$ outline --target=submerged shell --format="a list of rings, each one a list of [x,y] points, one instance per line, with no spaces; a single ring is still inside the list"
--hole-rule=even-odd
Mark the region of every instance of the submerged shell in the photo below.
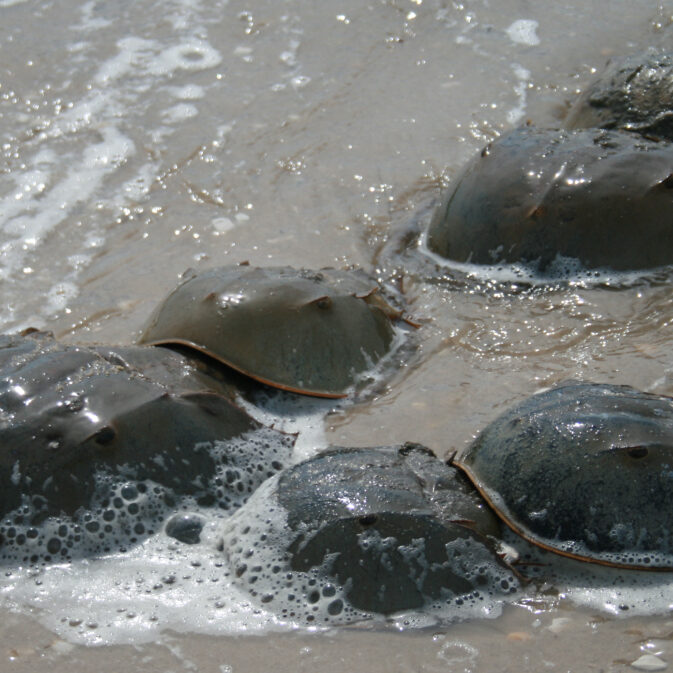
[[[438,601],[443,603],[479,601],[479,595],[511,593],[518,584],[513,572],[497,555],[492,537],[499,534],[499,523],[471,487],[452,469],[419,444],[407,444],[402,446],[359,449],[333,449],[285,471],[265,484],[225,525],[222,546],[234,569],[238,583],[282,617],[324,621],[361,618],[353,612],[386,614],[426,606]]]
[[[566,128],[575,129],[597,127],[637,132],[645,136],[673,140],[673,53],[650,48],[648,51],[612,61],[600,76],[573,105],[566,120]]]
[[[263,479],[276,471],[269,466],[263,472],[249,466],[253,456],[226,455],[226,442],[259,430],[260,425],[228,400],[230,393],[225,383],[211,376],[207,369],[171,350],[160,348],[62,345],[43,332],[22,336],[0,336],[0,512],[3,516],[20,506],[30,506],[29,519],[38,522],[48,516],[75,515],[83,508],[100,507],[119,482],[151,482],[173,496],[188,495],[207,505],[215,500],[212,483],[225,464],[240,476],[231,480],[231,501],[240,504]],[[211,450],[215,442],[222,442],[224,454],[218,459]],[[227,496],[220,498],[226,507]]]
[[[390,349],[394,334],[391,318],[392,310],[378,294],[379,285],[362,273],[327,270],[317,272],[299,271],[289,268],[258,268],[238,266],[213,269],[187,279],[163,302],[153,316],[140,341],[147,344],[180,344],[198,349],[243,373],[269,385],[291,391],[326,397],[341,397],[355,384],[362,373],[372,368]]]
[[[606,268],[617,270],[648,269],[673,263],[673,149],[667,143],[656,143],[626,132],[610,131],[567,131],[541,130],[527,127],[515,130],[487,147],[468,168],[437,211],[430,225],[427,237],[428,249],[448,259],[478,264],[525,263],[542,272],[553,272],[552,264],[558,257],[575,258],[587,269]]]
[[[566,556],[609,565],[648,569],[673,567],[673,399],[641,392],[629,387],[575,382],[568,382],[546,392],[533,396],[506,412],[489,425],[454,463],[464,471],[507,524],[529,541]]]

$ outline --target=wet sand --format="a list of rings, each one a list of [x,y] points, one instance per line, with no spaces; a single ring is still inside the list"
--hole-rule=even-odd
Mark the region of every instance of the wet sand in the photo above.
[[[409,225],[426,217],[440,192],[485,143],[521,122],[555,126],[569,104],[610,55],[661,44],[669,33],[672,8],[639,1],[606,3],[444,2],[437,0],[355,3],[175,1],[120,3],[2,0],[0,87],[0,272],[3,332],[36,325],[72,342],[133,342],[152,308],[186,269],[241,262],[312,267],[358,265],[386,276],[400,274],[392,243]],[[441,455],[463,446],[502,410],[538,389],[569,377],[628,384],[653,392],[672,394],[673,303],[667,285],[649,284],[618,291],[579,286],[509,294],[478,283],[461,288],[409,274],[403,281],[411,312],[421,323],[419,350],[372,401],[331,414],[325,423],[328,442],[352,446],[421,441]],[[662,608],[652,617],[618,618],[562,600],[508,607],[502,617],[405,634],[356,628],[314,634],[200,635],[186,614],[183,633],[165,633],[156,645],[111,645],[90,648],[68,642],[41,627],[38,611],[13,603],[6,595],[0,639],[0,669],[21,671],[145,670],[237,672],[273,670],[454,671],[625,670],[646,651],[669,661],[672,623]]]
[[[282,673],[319,670],[332,673],[348,670],[359,670],[375,673],[393,671],[404,673],[478,672],[491,671],[534,673],[541,671],[602,671],[609,673],[636,670],[631,664],[647,654],[667,662],[673,653],[671,642],[672,620],[637,619],[612,621],[601,615],[562,609],[537,613],[534,609],[510,608],[501,619],[460,624],[432,631],[401,633],[352,629],[316,634],[301,633],[280,635],[207,637],[166,632],[157,644],[138,647],[108,646],[101,648],[77,647],[30,622],[11,615],[4,616],[2,661],[4,669],[24,673],[39,671],[81,671],[98,670],[102,673],[114,673],[122,668],[147,671],[198,671],[202,673],[222,673],[265,670],[270,666]]]

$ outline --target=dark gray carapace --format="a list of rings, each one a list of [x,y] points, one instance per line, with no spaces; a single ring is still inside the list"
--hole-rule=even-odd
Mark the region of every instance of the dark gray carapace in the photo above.
[[[572,106],[565,121],[566,128],[575,129],[596,127],[629,131],[650,138],[673,140],[673,53],[651,48],[646,51],[610,61],[605,69]]]
[[[590,130],[564,131],[523,127],[513,131],[487,146],[470,164],[436,211],[427,234],[427,246],[431,251],[450,260],[481,265],[522,264],[544,275],[563,275],[567,266],[562,260],[567,259],[585,269],[602,269],[618,271],[651,269],[673,263],[673,148],[667,143],[658,143],[624,131]]]
[[[571,381],[523,401],[493,421],[454,462],[471,480],[501,518],[516,532],[535,544],[568,557],[608,565],[638,569],[673,569],[673,399],[644,393],[630,387],[576,382]]]
[[[398,446],[355,449],[335,448],[286,470],[268,482],[225,524],[221,547],[234,568],[237,582],[282,617],[309,621],[348,621],[348,611],[385,614],[422,608],[436,603],[455,605],[513,593],[519,585],[517,575],[498,555],[499,522],[463,476],[417,443]]]
[[[118,484],[148,482],[165,492],[169,507],[181,496],[191,496],[196,503],[211,504],[216,479],[224,464],[243,478],[253,474],[255,484],[239,484],[232,478],[232,503],[240,504],[262,480],[277,471],[271,468],[260,471],[249,469],[246,456],[217,456],[212,446],[259,430],[262,426],[230,401],[234,393],[217,372],[211,376],[207,365],[165,348],[64,345],[45,333],[34,332],[26,335],[0,336],[0,515],[4,516],[20,507],[27,507],[23,523],[40,522],[47,516],[78,516],[86,509],[106,509],[106,493],[114,491]],[[292,448],[285,446],[286,455],[274,457],[284,462]]]

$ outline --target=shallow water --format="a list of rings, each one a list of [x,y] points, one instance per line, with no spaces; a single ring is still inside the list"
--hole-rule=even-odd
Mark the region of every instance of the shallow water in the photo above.
[[[0,316],[4,333],[31,326],[49,329],[65,341],[129,343],[135,340],[149,312],[186,269],[241,262],[314,267],[357,265],[402,282],[413,317],[420,322],[418,351],[372,401],[336,410],[301,445],[302,456],[311,454],[310,441],[356,446],[419,441],[443,455],[464,445],[502,410],[538,389],[570,377],[629,384],[648,391],[673,395],[673,300],[664,279],[617,289],[574,283],[522,292],[475,279],[467,283],[424,278],[433,265],[412,250],[408,275],[395,251],[408,228],[424,221],[439,193],[486,142],[525,120],[552,126],[609,55],[666,43],[673,7],[644,2],[551,3],[419,0],[360,2],[151,0],[103,2],[0,0],[0,276],[3,294]],[[615,618],[595,604],[583,608],[558,596],[507,607],[501,617],[409,634],[354,629],[316,634],[212,635],[217,629],[202,629],[192,613],[177,614],[157,645],[85,647],[63,627],[51,632],[46,608],[6,595],[0,642],[0,661],[18,671],[141,668],[147,670],[254,671],[273,661],[275,670],[455,671],[624,670],[644,653],[673,658],[666,605],[650,617]]]

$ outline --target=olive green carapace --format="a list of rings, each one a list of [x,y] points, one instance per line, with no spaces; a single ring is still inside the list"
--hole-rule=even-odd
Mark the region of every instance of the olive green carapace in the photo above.
[[[515,130],[486,147],[468,167],[436,212],[427,233],[427,247],[438,255],[457,262],[484,265],[522,263],[538,272],[554,274],[554,262],[562,275],[564,267],[563,257],[577,260],[585,269],[636,270],[650,269],[673,263],[673,147],[622,131],[593,130],[561,131],[525,127]]]
[[[0,336],[0,516],[29,500],[37,517],[69,515],[89,506],[99,483],[96,472],[137,481],[149,479],[178,494],[207,497],[205,482],[215,473],[215,463],[205,444],[233,438],[260,426],[230,401],[231,393],[226,384],[208,375],[206,367],[166,348],[61,345],[46,333],[34,332],[28,335]]]
[[[300,271],[289,268],[259,268],[238,266],[212,269],[187,279],[156,310],[140,340],[144,344],[180,344],[196,349],[257,380],[274,387],[315,396],[342,397],[355,384],[362,373],[370,369],[388,352],[394,337],[391,316],[395,313],[378,294],[379,285],[362,273],[324,270],[318,272]]]
[[[564,127],[571,129],[597,127],[635,132],[647,137],[673,140],[673,53],[652,48],[646,51],[611,61],[603,72],[576,101],[569,112]]]
[[[575,382],[568,382],[546,392],[531,397],[503,414],[488,426],[453,463],[463,470],[503,520],[516,532],[537,545],[566,556],[607,565],[643,569],[673,569],[673,399],[641,392],[629,387]]]

